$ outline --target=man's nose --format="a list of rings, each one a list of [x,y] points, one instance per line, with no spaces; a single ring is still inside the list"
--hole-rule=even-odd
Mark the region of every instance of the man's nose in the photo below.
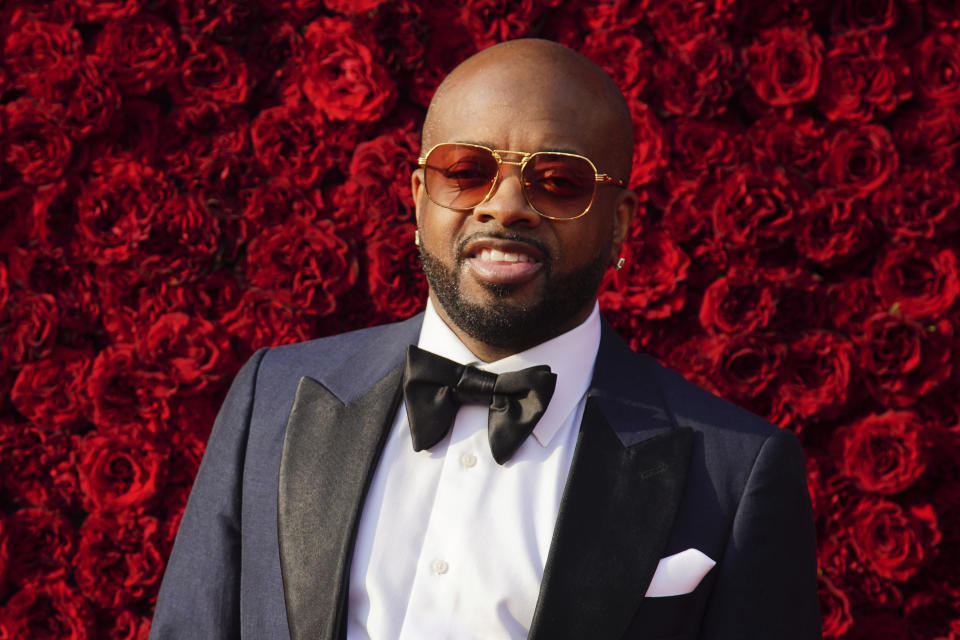
[[[473,216],[483,222],[494,220],[498,221],[504,228],[519,225],[531,228],[538,226],[541,221],[541,217],[531,206],[524,195],[521,183],[519,167],[507,164],[503,164],[498,179],[493,191],[487,199],[473,209]]]

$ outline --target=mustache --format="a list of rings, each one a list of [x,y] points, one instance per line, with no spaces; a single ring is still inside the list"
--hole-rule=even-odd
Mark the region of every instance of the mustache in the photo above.
[[[466,246],[474,241],[488,239],[495,239],[527,244],[537,249],[544,257],[545,263],[551,256],[549,248],[542,242],[533,238],[526,237],[521,234],[508,232],[486,232],[482,231],[473,233],[461,239],[456,248],[456,254],[458,262],[463,260],[464,251]]]

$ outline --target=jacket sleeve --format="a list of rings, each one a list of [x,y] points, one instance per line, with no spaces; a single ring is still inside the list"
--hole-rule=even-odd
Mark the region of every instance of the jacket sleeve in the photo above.
[[[814,640],[821,638],[816,572],[816,540],[802,451],[795,435],[785,430],[778,430],[765,441],[753,465],[735,515],[729,540],[718,568],[719,572],[700,632],[700,640],[749,640],[753,639]]]
[[[151,640],[239,638],[241,488],[245,453],[259,365],[266,349],[261,349],[244,365],[234,380],[216,419],[184,513],[162,583],[150,632]]]

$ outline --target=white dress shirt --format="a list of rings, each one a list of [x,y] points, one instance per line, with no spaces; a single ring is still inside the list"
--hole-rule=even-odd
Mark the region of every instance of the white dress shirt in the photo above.
[[[347,636],[349,640],[429,640],[479,638],[525,638],[532,620],[560,502],[573,455],[600,338],[600,320],[597,305],[584,323],[564,334],[528,350],[491,363],[480,362],[453,333],[428,302],[417,346],[455,361],[499,374],[546,363],[558,377],[554,395],[532,434],[505,465],[495,463],[487,439],[487,406],[463,405],[448,435],[430,450],[414,452],[404,404],[398,410],[363,508],[350,575]]]

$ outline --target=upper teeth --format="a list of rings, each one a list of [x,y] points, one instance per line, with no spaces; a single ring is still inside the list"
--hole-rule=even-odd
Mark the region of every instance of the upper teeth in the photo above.
[[[483,261],[521,262],[532,262],[531,258],[527,255],[519,253],[504,252],[496,249],[483,249],[480,253],[479,258]]]

